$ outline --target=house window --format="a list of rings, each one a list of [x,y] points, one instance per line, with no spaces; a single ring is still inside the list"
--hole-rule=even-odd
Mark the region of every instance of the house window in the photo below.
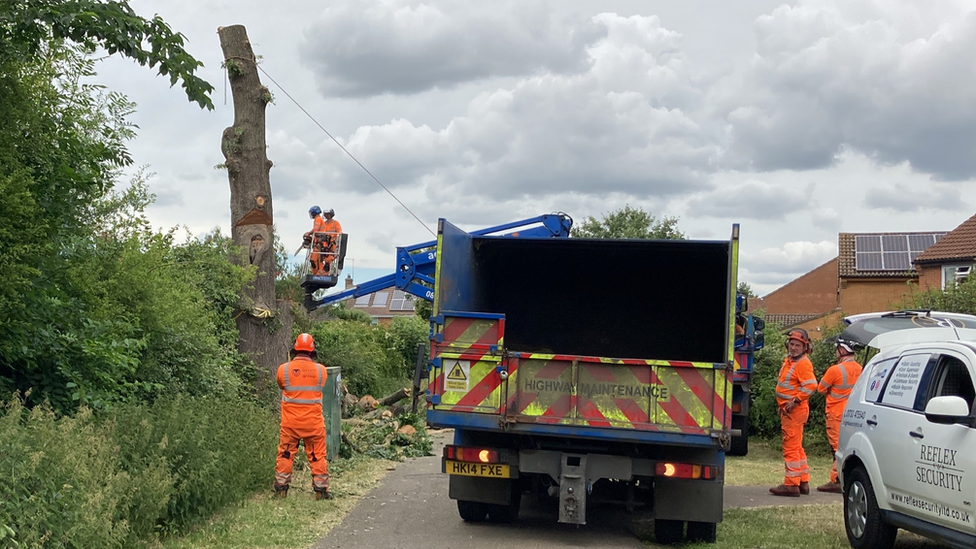
[[[370,300],[372,294],[368,294],[357,298],[355,302],[355,307],[368,307]]]
[[[400,290],[395,290],[392,299],[390,307],[390,311],[409,311],[414,310],[414,302],[412,296],[409,295]]]
[[[386,307],[389,294],[388,292],[379,292],[374,294],[373,303],[372,307]]]
[[[942,288],[943,290],[951,288],[966,281],[973,270],[973,265],[957,264],[951,265],[942,265]]]

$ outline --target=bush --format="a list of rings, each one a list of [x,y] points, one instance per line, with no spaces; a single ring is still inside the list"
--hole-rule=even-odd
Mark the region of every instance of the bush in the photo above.
[[[8,532],[7,540],[0,534],[0,545],[18,547],[133,547],[162,533],[181,531],[225,505],[243,499],[257,487],[271,482],[278,422],[271,413],[243,400],[181,397],[159,399],[152,405],[121,404],[102,419],[83,406],[74,417],[58,416],[48,405],[39,405],[29,412],[17,398],[6,402],[0,410],[0,466],[6,475],[0,486],[0,532]]]
[[[428,340],[428,324],[417,317],[399,317],[394,319],[389,326],[372,325],[352,320],[337,320],[320,323],[311,328],[315,340],[319,361],[328,366],[339,366],[348,390],[358,396],[366,395],[383,396],[412,383],[418,345]]]

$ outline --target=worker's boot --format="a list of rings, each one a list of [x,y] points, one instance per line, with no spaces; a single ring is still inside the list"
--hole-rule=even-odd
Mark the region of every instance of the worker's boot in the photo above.
[[[834,493],[843,493],[842,487],[839,482],[829,482],[825,484],[817,487],[817,491],[821,492]]]
[[[790,486],[782,484],[768,490],[773,495],[777,496],[796,497],[800,497],[800,491],[798,486]]]
[[[805,481],[801,481],[800,485],[799,486],[799,493],[802,495],[809,495],[810,493],[810,489],[809,482]]]
[[[275,494],[275,498],[280,499],[284,499],[287,497],[289,486],[287,485],[280,485],[276,484],[274,487]]]
[[[329,492],[328,488],[313,487],[315,500],[329,500],[333,499],[333,495]]]

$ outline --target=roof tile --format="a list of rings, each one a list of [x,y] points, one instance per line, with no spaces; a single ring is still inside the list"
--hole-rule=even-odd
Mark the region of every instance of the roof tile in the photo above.
[[[954,260],[976,261],[976,215],[973,215],[916,258],[915,263],[936,263]]]

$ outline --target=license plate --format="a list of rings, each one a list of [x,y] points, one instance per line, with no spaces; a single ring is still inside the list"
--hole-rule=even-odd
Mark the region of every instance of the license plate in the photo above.
[[[474,476],[478,477],[497,478],[510,478],[510,470],[509,465],[497,464],[472,463],[446,460],[445,463],[445,472],[452,475]]]

